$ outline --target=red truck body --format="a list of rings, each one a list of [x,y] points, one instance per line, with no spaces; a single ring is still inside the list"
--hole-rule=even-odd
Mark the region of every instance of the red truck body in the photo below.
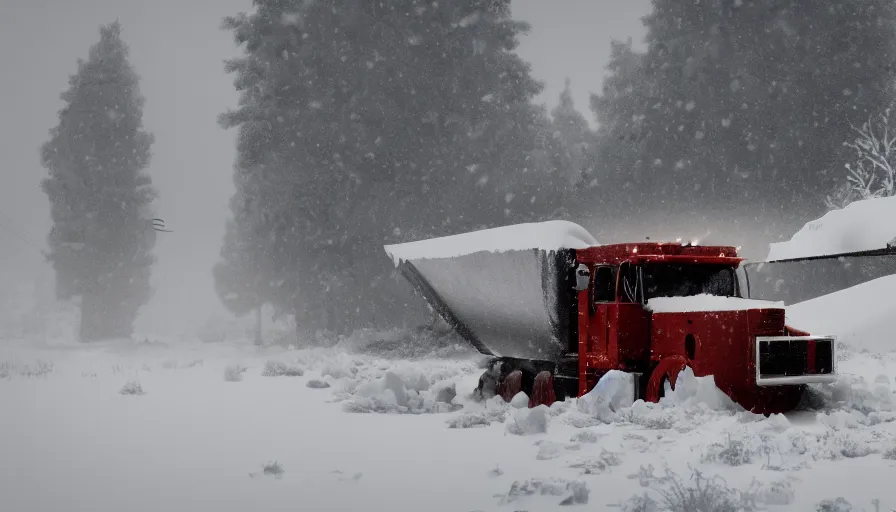
[[[713,376],[717,387],[746,409],[759,413],[785,412],[797,407],[807,384],[833,381],[836,377],[833,337],[813,336],[786,326],[784,309],[779,303],[746,300],[744,277],[738,270],[742,262],[735,247],[649,242],[593,246],[587,238],[578,248],[479,250],[448,257],[429,257],[427,245],[387,246],[403,274],[438,313],[475,347],[496,359],[479,384],[482,392],[488,376],[494,381],[494,392],[509,400],[521,390],[530,397],[530,407],[588,393],[610,369],[635,374],[633,396],[655,402],[662,398],[667,383],[674,387],[679,372],[689,366],[696,376]],[[676,307],[690,299],[703,300],[704,296],[714,302],[716,307]],[[491,240],[480,232],[474,242],[487,246]],[[441,239],[436,247],[440,251],[453,245]]]
[[[645,373],[641,393],[646,401],[657,401],[662,396],[665,380],[674,386],[678,373],[687,366],[698,376],[713,375],[717,387],[748,410],[765,413],[783,412],[797,407],[806,383],[831,381],[835,375],[833,338],[814,336],[786,327],[784,308],[770,308],[704,311],[652,312],[644,306],[644,290],[635,288],[633,298],[624,292],[626,268],[637,277],[639,270],[673,265],[677,268],[696,266],[734,270],[741,262],[735,247],[715,246],[686,246],[679,243],[638,243],[602,246],[574,251],[578,268],[588,268],[589,289],[577,291],[578,339],[578,396],[587,393],[604,373],[612,369]]]

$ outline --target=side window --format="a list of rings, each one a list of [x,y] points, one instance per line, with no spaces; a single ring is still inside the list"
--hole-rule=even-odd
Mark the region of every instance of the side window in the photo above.
[[[613,302],[615,299],[616,277],[616,268],[608,266],[599,266],[595,269],[594,286],[594,303],[609,302]]]
[[[620,302],[638,303],[643,302],[643,298],[640,268],[626,262],[621,265],[619,270],[620,274]]]

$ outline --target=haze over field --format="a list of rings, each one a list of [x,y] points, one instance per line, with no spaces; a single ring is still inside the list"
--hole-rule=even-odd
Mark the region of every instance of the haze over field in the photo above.
[[[0,275],[16,279],[50,270],[35,257],[38,248],[43,249],[50,224],[46,199],[38,185],[45,172],[40,165],[38,150],[62,105],[59,95],[86,48],[96,39],[97,27],[117,18],[121,21],[146,101],[144,124],[156,137],[149,172],[160,193],[155,210],[176,232],[159,237],[156,249],[159,261],[153,272],[154,297],[140,313],[140,330],[163,334],[178,334],[202,326],[210,316],[229,316],[214,293],[210,268],[218,258],[225,221],[230,215],[226,203],[233,192],[232,171],[235,155],[235,132],[219,128],[216,117],[236,105],[238,97],[222,61],[239,55],[230,33],[220,28],[222,17],[250,9],[250,0],[188,1],[162,0],[150,3],[128,0],[82,0],[75,2],[36,0],[5,5],[0,23],[0,59],[9,78],[0,84],[0,152],[3,156],[3,185],[0,189],[0,238]],[[533,74],[546,85],[537,100],[554,106],[568,76],[572,81],[576,108],[594,122],[588,113],[589,95],[600,90],[611,38],[641,40],[644,32],[639,19],[650,8],[647,1],[566,0],[561,10],[537,0],[513,0],[514,15],[533,24],[531,32],[522,38],[519,53],[532,64]]]

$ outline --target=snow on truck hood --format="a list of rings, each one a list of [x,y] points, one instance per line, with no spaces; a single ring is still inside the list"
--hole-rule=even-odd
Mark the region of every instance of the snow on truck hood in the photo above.
[[[481,252],[497,253],[511,251],[537,249],[548,251],[563,249],[581,249],[599,245],[595,238],[582,226],[568,221],[545,221],[547,222],[519,224],[400,244],[388,245],[383,247],[396,266],[402,261],[425,259],[435,259],[456,257]]]
[[[656,313],[708,312],[719,311],[737,311],[753,309],[767,309],[771,308],[784,309],[783,302],[750,299],[709,295],[702,295],[679,297],[658,297],[649,300],[645,307],[649,311]]]
[[[887,243],[896,239],[896,225],[889,221],[896,216],[896,196],[856,201],[842,209],[830,211],[820,218],[807,223],[788,241],[770,244],[770,249],[767,260],[774,260],[827,255],[887,248]]]

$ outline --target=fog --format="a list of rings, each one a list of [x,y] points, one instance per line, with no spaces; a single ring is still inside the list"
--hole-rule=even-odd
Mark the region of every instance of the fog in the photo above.
[[[52,283],[52,273],[40,256],[50,224],[48,202],[39,185],[46,172],[40,165],[39,146],[45,141],[63,103],[59,98],[79,58],[85,58],[99,26],[119,18],[131,53],[131,61],[141,78],[141,91],[146,98],[143,124],[156,138],[149,172],[160,194],[154,209],[174,232],[159,236],[155,251],[158,261],[153,270],[154,297],[142,310],[136,326],[139,331],[176,335],[195,328],[214,316],[229,317],[213,291],[211,268],[219,254],[229,196],[233,193],[232,168],[235,155],[235,132],[218,127],[217,116],[237,103],[238,95],[223,68],[223,60],[239,55],[230,33],[219,28],[222,17],[250,9],[250,0],[161,0],[149,3],[133,0],[31,0],[4,4],[0,24],[0,61],[5,79],[0,82],[0,149],[3,179],[0,188],[0,274],[17,280],[38,279]],[[594,124],[588,105],[590,92],[599,92],[612,38],[640,40],[644,32],[639,19],[649,10],[649,1],[567,0],[559,3],[530,0],[516,0],[513,15],[532,24],[532,31],[522,39],[518,53],[531,64],[534,76],[546,85],[538,100],[553,108],[568,76],[572,82],[576,107]]]

